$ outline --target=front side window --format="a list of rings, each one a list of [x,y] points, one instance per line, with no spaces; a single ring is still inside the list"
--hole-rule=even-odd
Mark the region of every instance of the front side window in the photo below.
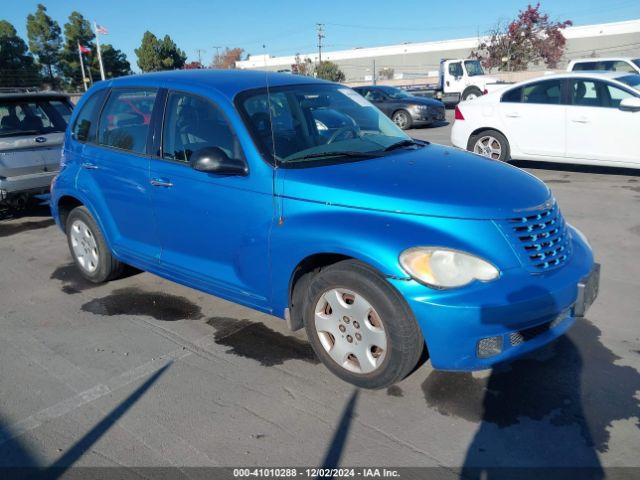
[[[635,73],[636,71],[630,64],[624,61],[614,61],[610,70],[618,72],[627,73]]]
[[[484,75],[484,71],[479,60],[467,60],[463,63],[465,63],[465,67],[467,71],[468,76],[475,76]]]
[[[541,104],[560,104],[562,87],[561,80],[546,80],[524,86],[523,88],[522,103]]]
[[[156,90],[136,89],[117,89],[112,91],[101,115],[99,129],[99,144],[106,146],[125,150],[135,153],[145,153],[151,115],[151,109],[147,105],[154,105]]]
[[[571,80],[570,87],[571,105],[582,106],[597,107],[606,106],[602,86],[603,86],[602,82],[591,80],[581,79]]]
[[[58,132],[63,132],[66,128],[67,124],[64,118],[61,116],[48,99],[9,99],[4,101],[0,101],[0,137],[28,135],[41,135]]]
[[[242,155],[239,143],[227,120],[219,109],[206,99],[183,93],[175,92],[170,94],[167,103],[163,132],[163,158],[180,162],[188,163],[193,153],[203,148],[216,147],[224,151],[229,158],[240,159]]]
[[[348,88],[337,85],[313,84],[304,84],[270,88],[268,95],[266,89],[259,89],[241,93],[235,101],[254,138],[269,161],[274,160],[283,164],[296,163],[319,158],[336,161],[343,158],[376,156],[383,153],[392,145],[402,142],[412,143],[410,138],[404,133],[387,117],[364,98]]]
[[[379,88],[381,91],[388,96],[393,99],[400,99],[407,98],[411,97],[411,95],[405,91],[401,89],[392,87],[385,87],[387,86]]]

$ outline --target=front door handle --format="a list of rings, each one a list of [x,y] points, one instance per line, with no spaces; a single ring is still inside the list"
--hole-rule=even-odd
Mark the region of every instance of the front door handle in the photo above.
[[[155,178],[154,178],[150,180],[150,184],[154,186],[163,187],[164,187],[168,188],[173,186],[173,183],[165,179]]]
[[[575,123],[580,123],[584,124],[589,123],[589,119],[586,117],[577,117],[579,118],[574,118],[571,120]]]
[[[520,116],[520,114],[516,112],[510,112],[506,114],[507,117],[512,118],[519,118]]]
[[[89,170],[97,170],[98,168],[99,167],[95,164],[90,162],[85,162],[81,164],[81,168]]]

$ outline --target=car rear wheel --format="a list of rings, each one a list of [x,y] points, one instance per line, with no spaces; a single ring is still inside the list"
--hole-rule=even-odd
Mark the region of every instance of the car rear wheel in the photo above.
[[[510,153],[508,141],[504,135],[497,131],[493,130],[486,130],[475,135],[471,136],[468,143],[467,150],[471,151],[477,154],[494,160],[505,161],[505,162],[510,160]]]
[[[304,318],[307,334],[315,352],[328,369],[342,379],[359,387],[372,389],[383,388],[401,380],[415,367],[424,348],[423,336],[412,313],[403,298],[375,271],[361,262],[346,260],[332,265],[316,273],[309,283],[304,309]]]
[[[392,116],[392,120],[397,126],[403,130],[411,129],[412,125],[412,120],[411,115],[407,112],[403,110],[395,111]]]
[[[85,207],[81,206],[71,210],[66,223],[66,230],[69,248],[73,259],[81,274],[88,280],[94,283],[101,283],[116,278],[122,273],[124,265],[113,257],[105,241],[103,234],[92,216]]]

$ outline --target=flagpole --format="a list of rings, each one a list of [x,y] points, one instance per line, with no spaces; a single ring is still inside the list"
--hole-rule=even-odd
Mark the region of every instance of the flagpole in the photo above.
[[[105,75],[103,63],[101,53],[101,51],[99,39],[99,34],[97,30],[97,24],[94,20],[94,29],[96,40],[96,44],[99,63],[102,82],[103,81],[105,80]]]
[[[85,81],[85,77],[84,64],[79,42],[77,42],[78,51],[80,63],[81,73],[81,78],[85,93],[87,90],[87,86]]]

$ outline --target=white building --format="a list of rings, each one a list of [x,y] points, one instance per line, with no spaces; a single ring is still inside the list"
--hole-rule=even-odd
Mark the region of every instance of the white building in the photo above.
[[[433,76],[442,58],[465,58],[478,44],[480,39],[474,38],[403,44],[378,47],[322,52],[322,58],[337,63],[345,74],[347,81],[371,80],[374,64],[376,73],[385,68],[393,69],[396,78],[412,78]],[[595,25],[567,27],[563,32],[567,42],[565,53],[564,64],[573,58],[597,56],[629,56],[640,57],[640,19]],[[295,61],[295,55],[275,57],[267,55],[251,55],[247,60],[237,62],[237,68],[246,69],[290,70]],[[317,51],[313,53],[300,53],[300,59],[310,58],[315,63],[318,59]],[[540,65],[539,69],[544,69],[544,65]]]

